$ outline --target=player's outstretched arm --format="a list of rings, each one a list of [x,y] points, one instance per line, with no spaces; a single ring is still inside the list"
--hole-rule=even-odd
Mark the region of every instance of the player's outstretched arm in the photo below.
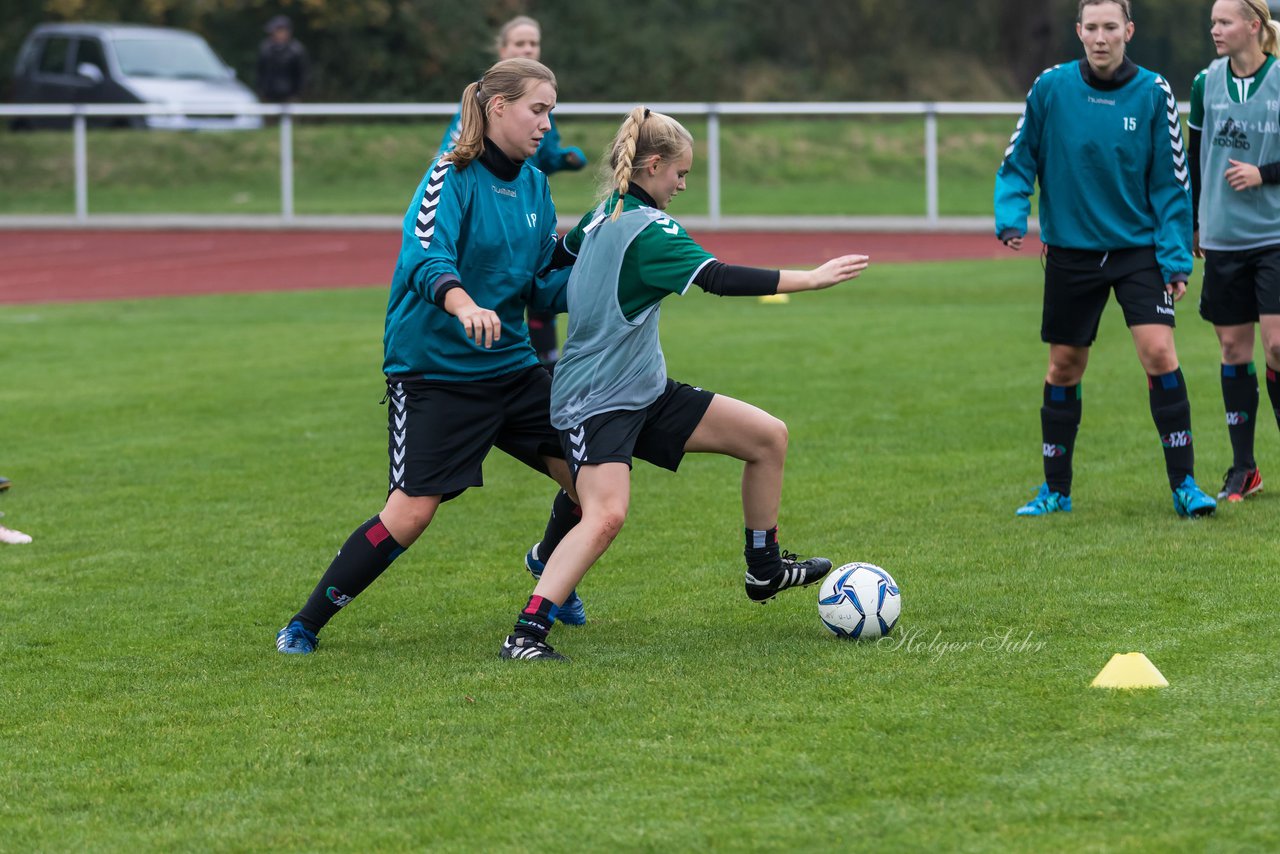
[[[819,267],[808,271],[780,270],[777,293],[785,293],[828,288],[836,284],[855,278],[869,266],[869,256],[852,254],[834,258]]]

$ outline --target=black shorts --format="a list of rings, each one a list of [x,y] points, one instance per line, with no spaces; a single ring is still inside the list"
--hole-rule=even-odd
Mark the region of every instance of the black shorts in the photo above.
[[[644,410],[614,410],[590,417],[583,423],[560,433],[565,458],[569,463],[575,479],[580,466],[623,461],[630,466],[633,456],[675,472],[684,456],[686,443],[698,425],[714,397],[714,393],[668,379],[665,391]]]
[[[1280,244],[1252,249],[1235,251],[1204,250],[1205,260],[1202,293],[1199,306],[1200,316],[1216,325],[1223,326],[1256,323],[1261,315],[1280,314]]]
[[[562,457],[558,435],[549,422],[551,376],[538,365],[490,380],[447,382],[388,376],[389,492],[399,490],[410,496],[441,496],[448,501],[472,486],[483,486],[482,462],[494,446],[543,474],[547,472],[543,456]]]
[[[1154,248],[1146,247],[1103,252],[1047,247],[1041,338],[1047,343],[1083,347],[1091,345],[1096,338],[1101,317],[1110,293],[1113,289],[1129,327],[1146,324],[1175,325],[1174,304],[1156,260]]]

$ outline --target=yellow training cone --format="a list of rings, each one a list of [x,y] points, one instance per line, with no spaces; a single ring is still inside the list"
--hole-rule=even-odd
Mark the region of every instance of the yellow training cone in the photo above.
[[[763,295],[758,298],[760,303],[765,304],[784,304],[789,303],[789,293],[777,293],[769,295]]]
[[[1091,683],[1091,687],[1136,689],[1141,688],[1166,687],[1170,684],[1149,659],[1139,651],[1125,654],[1115,653]]]

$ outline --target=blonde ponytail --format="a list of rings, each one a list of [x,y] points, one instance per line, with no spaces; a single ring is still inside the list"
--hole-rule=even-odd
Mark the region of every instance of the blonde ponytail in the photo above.
[[[462,94],[460,130],[455,147],[445,157],[461,171],[482,154],[492,99],[501,95],[508,104],[519,100],[534,82],[547,82],[556,89],[556,78],[548,68],[537,61],[525,58],[514,58],[496,62],[479,80],[468,85]]]
[[[1273,20],[1267,0],[1238,0],[1244,12],[1261,21],[1259,36],[1260,47],[1263,53],[1273,56],[1280,56],[1280,22]]]
[[[1280,57],[1280,22],[1273,19],[1262,22],[1264,24],[1261,36],[1261,45],[1263,52],[1272,56]]]
[[[661,161],[675,160],[692,147],[693,137],[679,122],[667,115],[653,112],[642,106],[637,106],[628,113],[615,137],[610,149],[601,195],[606,200],[616,190],[619,197],[610,218],[615,221],[623,211],[623,201],[638,171],[656,154]]]

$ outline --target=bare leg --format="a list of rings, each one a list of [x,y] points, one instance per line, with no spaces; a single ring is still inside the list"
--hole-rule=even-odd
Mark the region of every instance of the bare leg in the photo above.
[[[582,520],[566,534],[548,560],[542,575],[534,589],[533,594],[561,605],[593,564],[609,547],[623,526],[629,508],[630,468],[626,463],[612,462],[585,466],[579,472],[577,480],[578,494],[581,498]]]
[[[757,530],[767,530],[777,525],[783,480],[783,472],[788,442],[788,433],[785,423],[759,408],[730,397],[715,395],[703,418],[686,443],[686,452],[707,452],[727,455],[745,461],[741,486],[745,527]]]

